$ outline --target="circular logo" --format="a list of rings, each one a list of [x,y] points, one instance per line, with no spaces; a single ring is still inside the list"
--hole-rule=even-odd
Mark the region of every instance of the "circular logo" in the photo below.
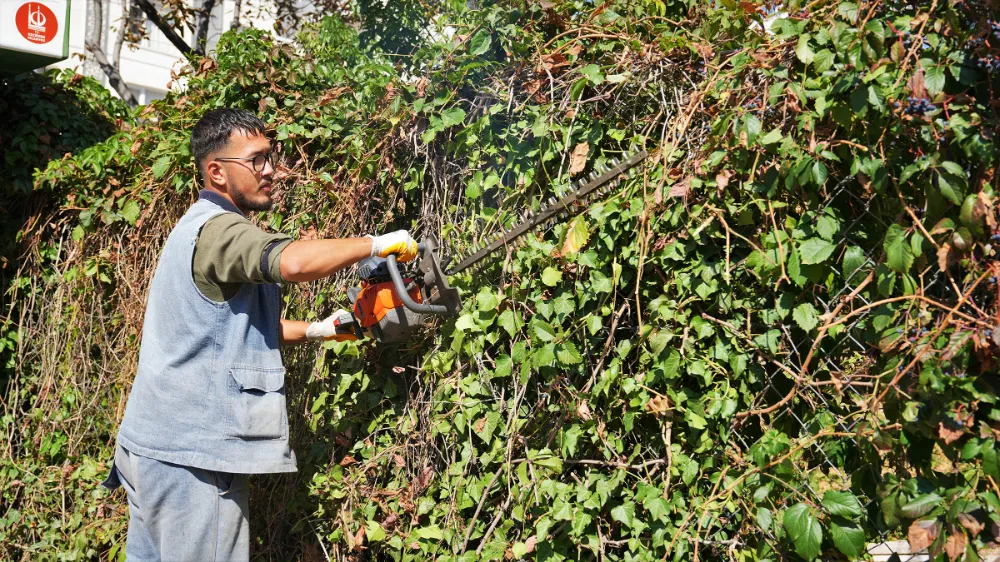
[[[17,29],[24,38],[33,43],[42,44],[50,42],[56,35],[58,31],[58,22],[56,16],[50,8],[43,4],[35,2],[29,2],[20,6],[16,13],[15,18]]]

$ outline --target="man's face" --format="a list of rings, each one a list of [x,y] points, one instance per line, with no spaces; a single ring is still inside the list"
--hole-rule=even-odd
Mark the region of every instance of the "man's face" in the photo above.
[[[271,145],[268,139],[262,135],[255,134],[248,136],[245,132],[236,131],[231,134],[228,146],[215,155],[209,166],[217,166],[226,190],[238,208],[244,212],[269,210],[272,205],[271,192],[274,169],[264,156],[270,152]],[[210,173],[214,178],[218,177],[210,169]]]

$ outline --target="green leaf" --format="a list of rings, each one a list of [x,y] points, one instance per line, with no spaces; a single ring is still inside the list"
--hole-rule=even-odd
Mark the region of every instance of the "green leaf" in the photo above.
[[[909,245],[906,240],[906,232],[900,225],[893,223],[888,230],[884,242],[884,249],[886,253],[886,264],[889,268],[898,273],[906,273],[913,264],[914,258]]]
[[[807,505],[803,503],[798,503],[784,512],[782,522],[785,529],[794,546],[796,552],[805,559],[811,560],[817,557],[820,552],[822,540],[822,531],[816,518],[811,514]]]
[[[864,554],[866,539],[865,532],[855,523],[836,517],[834,517],[830,525],[830,534],[833,542],[837,549],[850,558],[859,558]]]
[[[627,502],[612,509],[610,513],[613,519],[621,523],[627,527],[632,528],[634,524],[635,514],[635,504],[632,502]]]
[[[806,34],[800,36],[795,51],[796,55],[801,62],[808,65],[813,62],[815,55],[808,43],[812,35]]]
[[[942,497],[933,493],[919,495],[911,501],[901,506],[900,509],[901,514],[907,518],[914,519],[924,516],[937,506],[942,501]]]
[[[549,324],[541,320],[540,321],[537,317],[532,321],[535,333],[539,340],[546,342],[553,341],[556,337],[555,329]]]
[[[818,160],[813,163],[811,170],[811,175],[813,180],[816,185],[822,187],[825,183],[828,176],[828,171],[825,165]]]
[[[496,309],[499,303],[499,299],[497,297],[494,289],[486,287],[483,287],[477,295],[477,307],[479,311],[491,311]]]
[[[863,513],[863,509],[860,503],[854,495],[848,491],[831,491],[824,492],[822,500],[822,505],[830,514],[848,518],[853,518],[860,517]]]
[[[924,84],[927,91],[930,96],[936,96],[942,92],[944,88],[946,80],[946,73],[944,65],[940,66],[930,66],[925,68],[924,77]]]
[[[130,199],[124,205],[120,212],[121,215],[130,225],[135,226],[137,220],[140,214],[140,207],[136,201]]]
[[[442,125],[447,128],[456,125],[463,124],[466,114],[463,108],[457,107],[453,107],[442,111],[441,116]]]
[[[516,334],[517,330],[516,322],[514,312],[509,309],[501,313],[498,319],[498,324],[512,337]]]
[[[430,526],[418,528],[412,533],[416,538],[421,539],[441,540],[443,538],[443,534],[439,526],[435,525],[430,525]]]
[[[475,322],[474,317],[470,314],[462,314],[455,323],[455,327],[459,332],[479,331],[479,329]]]
[[[559,363],[566,365],[574,365],[582,363],[583,359],[580,353],[572,342],[565,342],[559,346],[556,352],[556,357]]]
[[[758,143],[764,146],[777,143],[782,140],[783,136],[780,130],[776,128],[772,130],[762,137],[758,138]]]
[[[836,248],[834,244],[818,237],[814,237],[807,240],[799,246],[799,252],[801,256],[801,264],[820,264],[827,260]]]
[[[584,75],[592,84],[597,85],[604,82],[604,75],[597,64],[589,64],[579,69],[580,73]]]
[[[853,277],[865,263],[866,259],[863,249],[857,246],[849,246],[846,250],[842,259],[842,273],[845,280],[855,284],[858,280]]]
[[[551,287],[556,286],[562,279],[562,273],[561,271],[551,267],[546,267],[542,274],[541,279],[544,284]]]
[[[841,2],[838,6],[837,11],[851,22],[856,21],[859,14],[859,8],[857,4],[853,2]]]
[[[747,133],[748,137],[751,142],[760,135],[762,128],[762,123],[759,118],[751,114],[746,116],[744,122],[744,126]]]
[[[808,332],[817,326],[819,314],[813,305],[807,302],[808,303],[803,303],[796,307],[793,312],[793,318],[800,328],[807,332]]]
[[[820,73],[827,71],[833,66],[835,60],[835,56],[833,52],[827,49],[823,49],[815,53],[813,61],[813,65],[816,71]]]
[[[762,507],[758,507],[756,515],[757,522],[760,528],[764,531],[769,531],[773,520],[772,512],[768,508]]]
[[[670,510],[670,506],[664,498],[658,497],[648,498],[642,503],[646,509],[654,520],[662,520],[666,517]]]
[[[152,169],[155,179],[159,179],[162,178],[170,167],[172,160],[171,156],[162,156],[154,162]]]
[[[481,30],[472,37],[469,43],[469,53],[474,56],[482,55],[490,49],[492,41],[492,34],[487,30]]]
[[[948,161],[944,161],[938,171],[938,184],[939,190],[943,196],[955,205],[961,205],[964,198],[966,187],[966,179],[964,171],[958,164]]]
[[[366,525],[366,529],[365,536],[368,541],[377,542],[383,541],[387,534],[377,521],[369,520]]]

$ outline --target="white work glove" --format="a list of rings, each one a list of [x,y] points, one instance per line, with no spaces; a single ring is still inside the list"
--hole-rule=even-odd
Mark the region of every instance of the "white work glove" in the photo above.
[[[335,339],[338,341],[355,340],[358,338],[352,333],[338,333],[337,328],[341,323],[347,323],[353,321],[351,314],[347,310],[339,309],[329,317],[321,321],[311,323],[306,329],[305,335],[309,341],[327,341]]]
[[[368,235],[372,240],[372,245],[371,256],[378,256],[384,258],[391,254],[396,254],[398,262],[406,262],[415,258],[418,252],[417,243],[406,230],[400,230],[379,236]]]

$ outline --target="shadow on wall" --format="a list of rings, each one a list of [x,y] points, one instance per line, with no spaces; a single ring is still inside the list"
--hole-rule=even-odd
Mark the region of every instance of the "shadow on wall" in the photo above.
[[[20,232],[54,210],[60,203],[59,194],[35,190],[33,179],[35,172],[46,167],[48,162],[101,142],[116,132],[122,119],[129,119],[128,109],[96,81],[68,70],[60,71],[53,70],[43,74],[31,72],[0,77],[0,397],[4,392],[13,370],[12,352],[16,339],[16,315],[11,297],[11,289],[17,275],[23,250],[18,242],[31,234]]]

